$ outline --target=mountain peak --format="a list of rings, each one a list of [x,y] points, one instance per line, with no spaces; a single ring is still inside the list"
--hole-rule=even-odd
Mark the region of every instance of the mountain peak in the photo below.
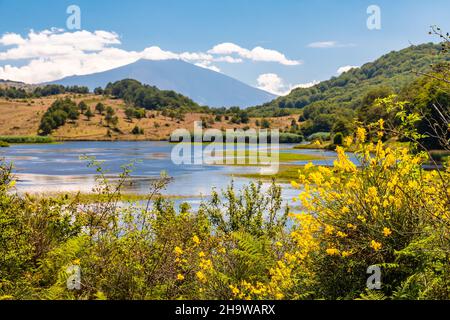
[[[69,86],[77,85],[82,86],[87,86],[91,90],[97,87],[105,87],[109,82],[113,82],[125,79],[134,79],[144,84],[155,86],[162,90],[172,90],[187,96],[199,104],[214,107],[229,107],[233,106],[246,107],[261,104],[273,100],[276,96],[265,91],[250,86],[226,75],[179,60],[175,59],[167,60],[156,60],[140,59],[133,63],[121,67],[106,71],[82,76],[73,76],[54,81],[51,83]]]

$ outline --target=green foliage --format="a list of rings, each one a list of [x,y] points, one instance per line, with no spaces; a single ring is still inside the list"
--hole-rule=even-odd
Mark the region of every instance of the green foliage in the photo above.
[[[214,190],[210,200],[202,205],[200,211],[205,213],[211,221],[213,227],[217,228],[221,232],[228,233],[238,231],[244,231],[255,236],[272,235],[284,228],[287,220],[288,209],[282,210],[281,188],[273,181],[269,189],[264,194],[262,191],[262,182],[252,183],[238,194],[236,194],[233,183],[222,193],[222,197]]]
[[[89,93],[89,88],[85,87],[76,86],[66,87],[59,85],[46,85],[44,86],[39,86],[31,90],[26,90],[22,88],[17,88],[13,86],[9,86],[6,88],[0,88],[0,97],[15,99],[36,98],[62,94],[66,93],[70,93],[85,94]]]
[[[0,141],[2,141],[8,143],[14,144],[31,143],[29,144],[36,143],[51,143],[54,141],[51,137],[47,136],[0,136]]]
[[[105,112],[106,108],[104,104],[100,102],[95,106],[95,111],[99,113],[100,115],[104,114],[102,113]]]
[[[52,105],[44,114],[41,120],[39,128],[39,135],[48,135],[54,130],[65,124],[67,120],[74,120],[78,119],[79,115],[78,108],[75,102],[68,98],[56,100]]]
[[[333,144],[337,146],[341,146],[343,144],[343,140],[344,138],[342,133],[339,132],[335,134],[333,138]]]
[[[197,110],[201,108],[198,105],[190,99],[173,91],[160,90],[153,86],[144,85],[135,80],[128,79],[108,84],[104,92],[118,98],[122,98],[126,102],[135,106],[151,110],[160,110],[166,107],[179,109],[179,108],[191,110]]]

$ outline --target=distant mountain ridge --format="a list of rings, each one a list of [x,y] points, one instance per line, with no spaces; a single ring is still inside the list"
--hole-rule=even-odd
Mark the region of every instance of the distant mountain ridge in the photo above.
[[[163,60],[159,61],[149,60],[138,60],[137,62],[107,71],[87,75],[67,77],[50,83],[55,84],[60,84],[66,86],[71,86],[75,85],[86,86],[91,90],[97,87],[105,87],[108,83],[126,79],[134,79],[144,84],[155,86],[162,90],[171,90],[184,95],[190,98],[201,105],[207,105],[211,107],[229,107],[234,106],[245,107],[262,104],[270,101],[276,98],[276,96],[265,91],[250,86],[244,83],[223,74],[208,69],[202,68],[180,60]]]

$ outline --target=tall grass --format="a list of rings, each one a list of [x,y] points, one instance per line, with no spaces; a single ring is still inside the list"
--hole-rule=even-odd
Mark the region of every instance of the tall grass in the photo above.
[[[54,142],[54,138],[47,136],[0,136],[0,141],[13,144],[38,143],[50,143]]]

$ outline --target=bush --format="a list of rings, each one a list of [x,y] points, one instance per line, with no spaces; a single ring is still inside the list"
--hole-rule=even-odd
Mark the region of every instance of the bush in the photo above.
[[[39,128],[39,135],[48,135],[54,130],[65,124],[67,120],[74,120],[78,119],[79,115],[78,108],[75,102],[68,98],[56,100],[51,106],[44,114],[41,120]],[[80,108],[84,106],[80,103]]]
[[[336,146],[341,146],[343,144],[343,140],[344,138],[342,133],[339,132],[335,134],[333,138],[333,144]]]
[[[144,130],[138,126],[137,125],[132,129],[131,133],[135,135],[140,135],[144,134]]]

